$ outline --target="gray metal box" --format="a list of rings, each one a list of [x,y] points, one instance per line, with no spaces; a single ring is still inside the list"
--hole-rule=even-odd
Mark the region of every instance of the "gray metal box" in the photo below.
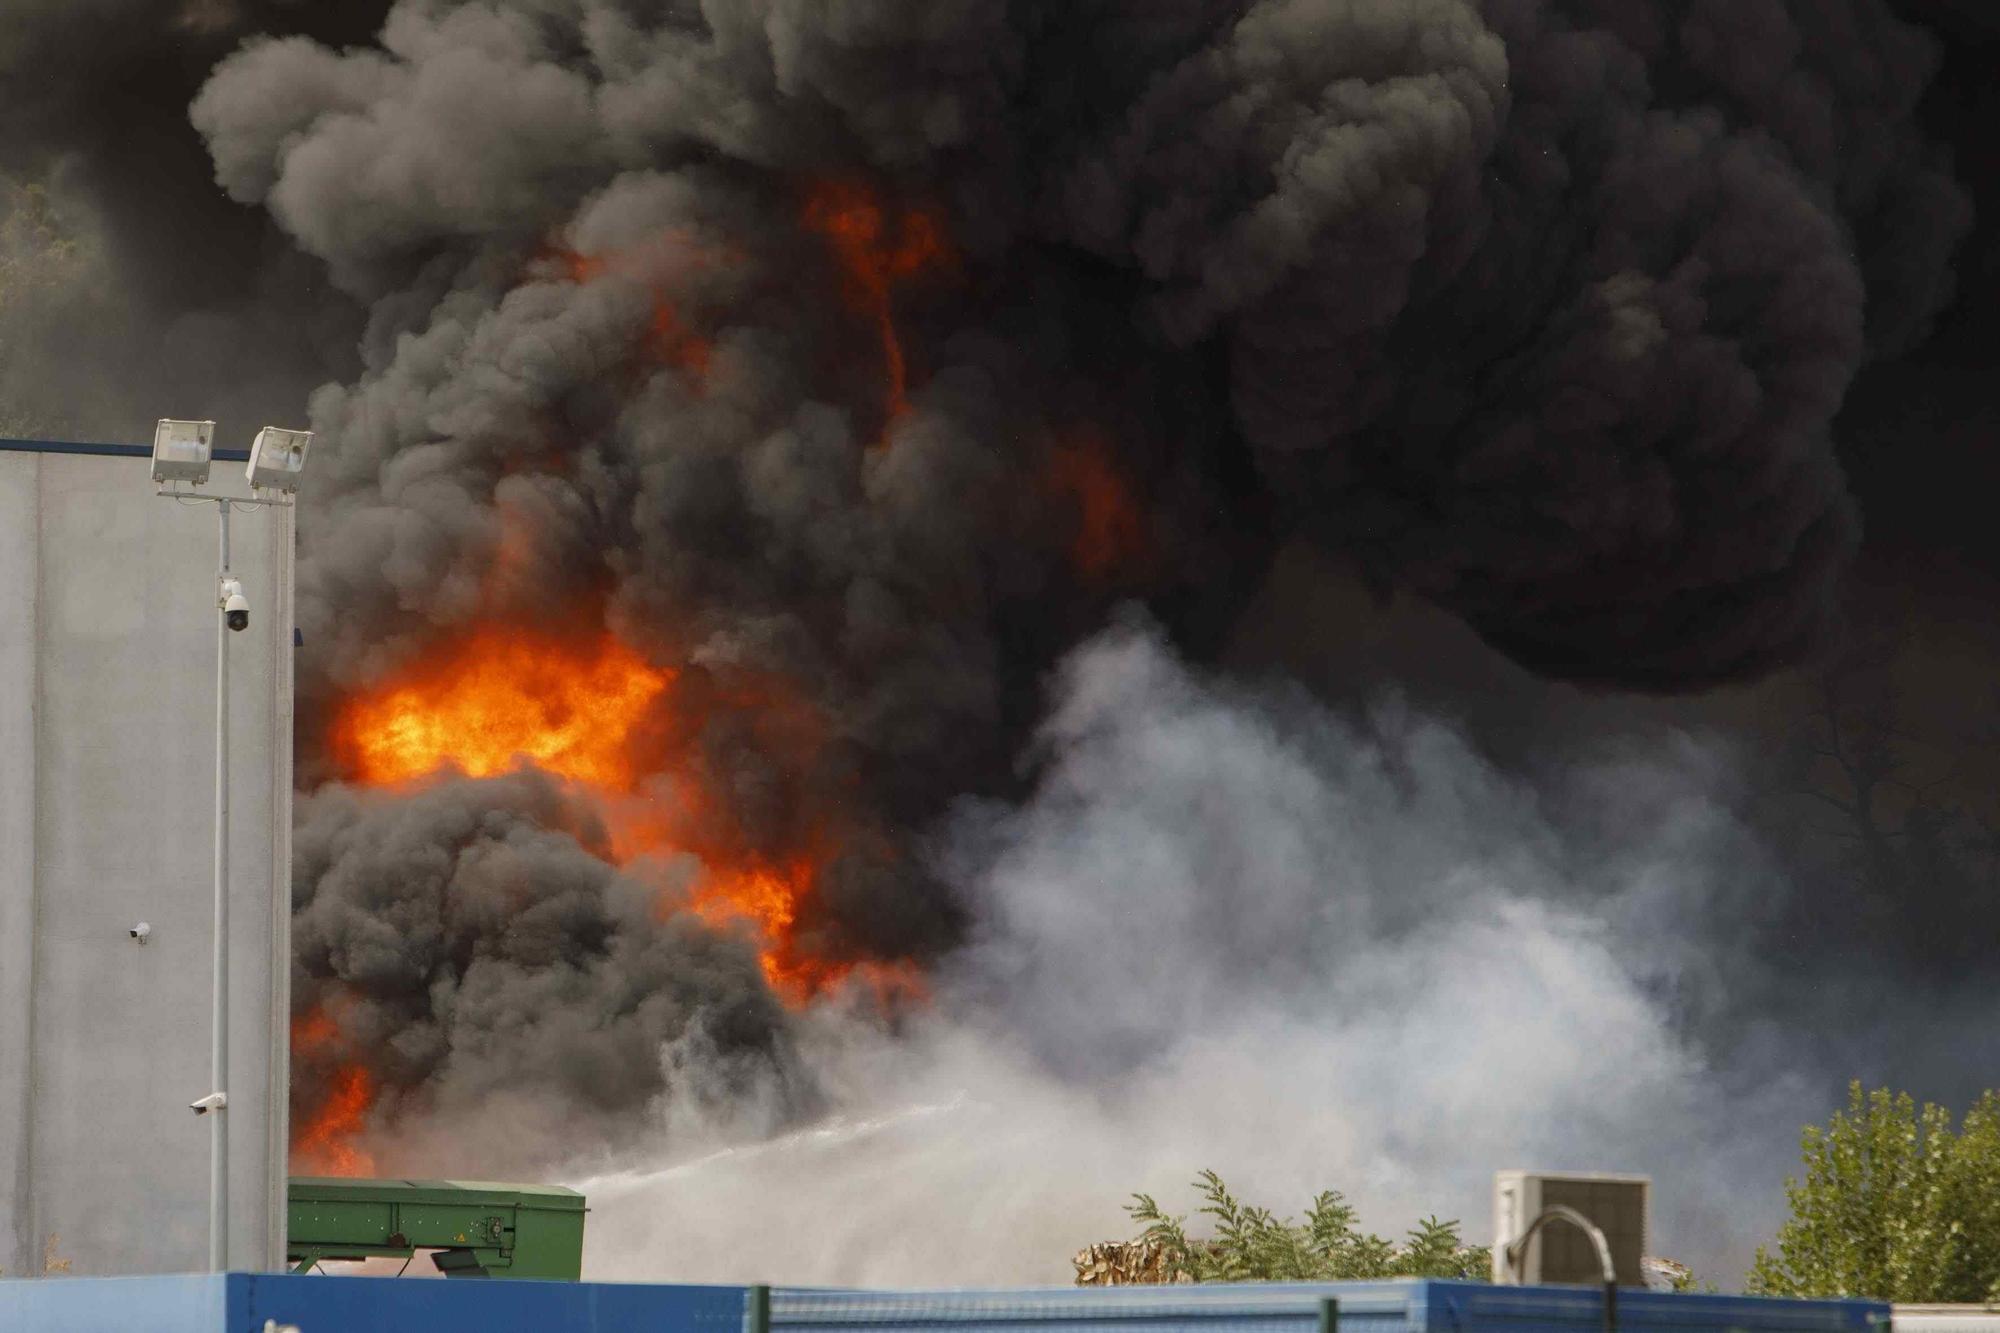
[[[1560,1221],[1544,1226],[1530,1243],[1519,1276],[1506,1267],[1505,1248],[1526,1232],[1538,1215],[1551,1206],[1569,1206],[1590,1220],[1605,1234],[1619,1285],[1637,1287],[1646,1285],[1641,1260],[1649,1251],[1650,1179],[1642,1175],[1508,1170],[1495,1173],[1493,1271],[1495,1282],[1531,1284],[1602,1283],[1602,1269],[1590,1238],[1569,1224]]]

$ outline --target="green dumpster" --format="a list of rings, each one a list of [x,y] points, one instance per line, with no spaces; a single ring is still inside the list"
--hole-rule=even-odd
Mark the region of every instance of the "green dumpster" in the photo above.
[[[479,1277],[576,1281],[580,1279],[585,1198],[567,1188],[482,1182],[293,1177],[289,1182],[287,1254],[296,1271],[307,1271],[322,1260],[355,1260],[378,1257],[410,1259],[418,1250],[433,1250],[433,1264],[448,1277]]]

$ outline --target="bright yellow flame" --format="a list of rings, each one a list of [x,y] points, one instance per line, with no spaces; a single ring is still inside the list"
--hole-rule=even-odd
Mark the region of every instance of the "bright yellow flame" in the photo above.
[[[612,790],[629,790],[634,780],[630,742],[653,704],[672,682],[672,672],[652,666],[610,635],[581,647],[525,631],[488,627],[455,645],[447,657],[425,660],[404,677],[350,701],[336,729],[336,747],[355,779],[373,785],[395,785],[454,767],[472,777],[496,776],[529,761],[552,774]]]

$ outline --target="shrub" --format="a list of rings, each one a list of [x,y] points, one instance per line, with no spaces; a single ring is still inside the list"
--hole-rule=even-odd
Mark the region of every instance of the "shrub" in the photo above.
[[[1189,1238],[1185,1218],[1168,1215],[1150,1195],[1136,1194],[1127,1210],[1144,1228],[1138,1243],[1156,1246],[1166,1255],[1167,1280],[1226,1281],[1345,1280],[1405,1276],[1487,1280],[1490,1274],[1490,1251],[1462,1243],[1457,1221],[1426,1217],[1400,1244],[1358,1228],[1356,1212],[1337,1191],[1324,1191],[1313,1200],[1302,1223],[1238,1201],[1214,1171],[1203,1171],[1194,1185],[1204,1201],[1199,1211],[1214,1220],[1212,1239]]]
[[[1760,1294],[1807,1297],[1856,1296],[1907,1302],[1975,1302],[2000,1298],[2000,1093],[1989,1091],[1971,1108],[1955,1133],[1949,1110],[1882,1089],[1865,1093],[1858,1082],[1851,1085],[1847,1110],[1835,1113],[1826,1126],[1806,1126],[1801,1143],[1804,1178],[1785,1182],[1790,1214],[1775,1240],[1775,1252],[1759,1249],[1750,1277],[1750,1289]]]

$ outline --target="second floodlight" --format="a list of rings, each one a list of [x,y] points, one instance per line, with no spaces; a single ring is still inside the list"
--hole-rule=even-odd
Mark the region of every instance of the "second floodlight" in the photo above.
[[[152,459],[152,478],[157,483],[188,481],[197,486],[205,483],[210,472],[212,439],[215,423],[211,421],[188,421],[161,419],[157,424]]]
[[[250,450],[246,473],[251,488],[291,494],[297,491],[313,432],[267,427],[258,433]]]

